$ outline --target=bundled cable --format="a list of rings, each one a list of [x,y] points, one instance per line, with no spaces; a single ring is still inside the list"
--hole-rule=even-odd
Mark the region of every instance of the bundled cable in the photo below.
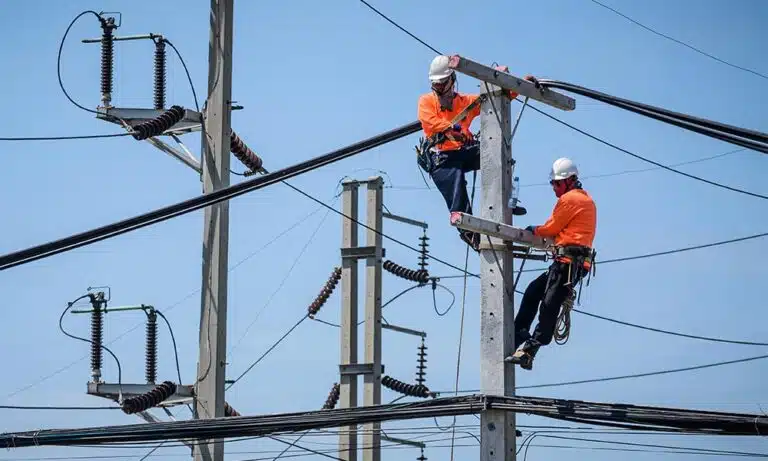
[[[330,277],[319,294],[308,308],[308,316],[313,319],[322,306],[325,304],[337,285],[341,277],[341,267],[335,267]]]
[[[429,281],[429,272],[423,269],[415,270],[408,269],[397,264],[390,260],[388,260],[383,263],[383,268],[389,272],[401,278],[412,281],[421,283],[425,283]]]
[[[176,391],[176,384],[170,381],[165,381],[147,393],[126,399],[122,404],[123,411],[127,414],[132,414],[143,411],[156,406],[173,395]]]
[[[137,140],[141,140],[160,135],[167,130],[183,119],[185,114],[185,109],[179,105],[174,105],[154,119],[143,122],[133,127],[133,137]]]
[[[392,390],[408,396],[419,397],[426,398],[430,396],[434,398],[436,394],[431,392],[427,387],[421,384],[415,385],[405,383],[389,376],[387,375],[381,377],[381,384],[386,387]]]
[[[340,397],[340,387],[339,383],[334,383],[330,392],[322,408],[323,410],[327,410],[334,409],[337,404]]]
[[[248,173],[253,174],[262,170],[263,164],[262,159],[251,150],[233,130],[230,135],[230,150],[241,163],[249,169]]]
[[[537,81],[544,87],[561,89],[575,93],[642,115],[720,140],[759,151],[768,154],[768,134],[756,131],[729,125],[641,103],[613,96],[577,85],[558,81],[545,79]]]

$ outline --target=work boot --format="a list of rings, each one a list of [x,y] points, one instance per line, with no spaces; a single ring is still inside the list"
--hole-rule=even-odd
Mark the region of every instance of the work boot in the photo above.
[[[480,235],[474,232],[468,231],[460,230],[460,238],[466,243],[474,250],[479,253]]]
[[[541,344],[533,340],[526,340],[515,352],[514,354],[504,360],[508,362],[519,365],[524,369],[531,370],[532,368],[534,358]]]

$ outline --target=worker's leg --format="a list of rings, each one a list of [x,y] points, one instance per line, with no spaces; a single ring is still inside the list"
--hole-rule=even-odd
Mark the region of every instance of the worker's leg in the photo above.
[[[543,273],[530,282],[524,293],[518,313],[514,320],[515,330],[515,350],[525,341],[531,338],[530,331],[531,326],[538,312],[540,304],[545,294],[549,271]]]
[[[541,305],[539,315],[539,321],[532,335],[532,339],[540,345],[547,345],[551,342],[556,326],[558,316],[562,305],[569,294],[571,289],[576,285],[581,277],[581,272],[575,267],[571,268],[569,263],[554,262],[552,266],[546,289]],[[569,281],[572,283],[568,286]]]
[[[458,212],[471,213],[471,209],[466,189],[466,182],[465,175],[462,169],[462,162],[458,159],[449,158],[436,168],[430,173],[435,185],[442,195],[450,212]]]

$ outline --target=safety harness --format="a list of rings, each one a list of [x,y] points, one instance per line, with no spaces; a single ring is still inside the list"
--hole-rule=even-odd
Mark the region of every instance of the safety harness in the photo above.
[[[553,259],[558,262],[568,264],[568,274],[567,281],[565,285],[569,291],[561,307],[557,320],[554,335],[554,339],[556,343],[561,345],[566,343],[569,337],[570,331],[570,313],[573,308],[574,301],[580,305],[581,290],[585,277],[580,278],[578,284],[578,296],[573,282],[576,276],[576,270],[584,270],[587,274],[587,286],[589,286],[592,275],[596,275],[596,250],[585,246],[577,245],[566,245],[562,246],[556,246],[553,250]]]
[[[447,154],[439,152],[433,152],[432,149],[437,145],[449,140],[461,142],[466,146],[476,145],[478,141],[474,138],[467,140],[464,134],[456,133],[452,130],[453,125],[461,121],[479,104],[488,97],[486,94],[481,94],[471,103],[458,114],[453,119],[449,128],[430,137],[419,137],[419,144],[415,148],[417,155],[417,162],[420,168],[429,174],[448,158]]]

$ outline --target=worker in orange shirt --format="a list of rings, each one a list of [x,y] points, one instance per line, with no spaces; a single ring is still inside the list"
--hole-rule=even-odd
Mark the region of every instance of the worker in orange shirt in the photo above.
[[[457,212],[472,214],[470,201],[466,189],[465,172],[478,170],[480,166],[479,144],[470,130],[471,123],[480,113],[479,94],[464,94],[455,91],[456,75],[454,70],[449,67],[449,56],[440,55],[434,58],[429,69],[429,79],[431,83],[431,92],[421,95],[418,101],[418,116],[425,135],[417,152],[419,165],[429,174],[444,199],[453,219]],[[459,228],[460,237],[475,250],[479,248],[480,235]],[[508,96],[512,99],[517,98],[518,93],[510,91]],[[498,66],[497,70],[508,72],[507,66]],[[454,119],[465,111],[464,117],[454,123]],[[531,75],[525,79],[536,82]]]
[[[550,183],[558,199],[550,218],[542,226],[529,226],[525,229],[537,236],[554,239],[554,259],[547,272],[543,273],[529,284],[525,292],[515,322],[515,353],[506,360],[529,370],[532,369],[533,360],[540,346],[549,344],[552,340],[561,306],[573,292],[574,287],[585,275],[589,274],[594,256],[593,245],[596,229],[596,206],[590,195],[583,189],[578,177],[578,170],[573,161],[567,158],[560,158],[553,163],[550,175]],[[539,321],[532,335],[528,332],[538,311]]]

